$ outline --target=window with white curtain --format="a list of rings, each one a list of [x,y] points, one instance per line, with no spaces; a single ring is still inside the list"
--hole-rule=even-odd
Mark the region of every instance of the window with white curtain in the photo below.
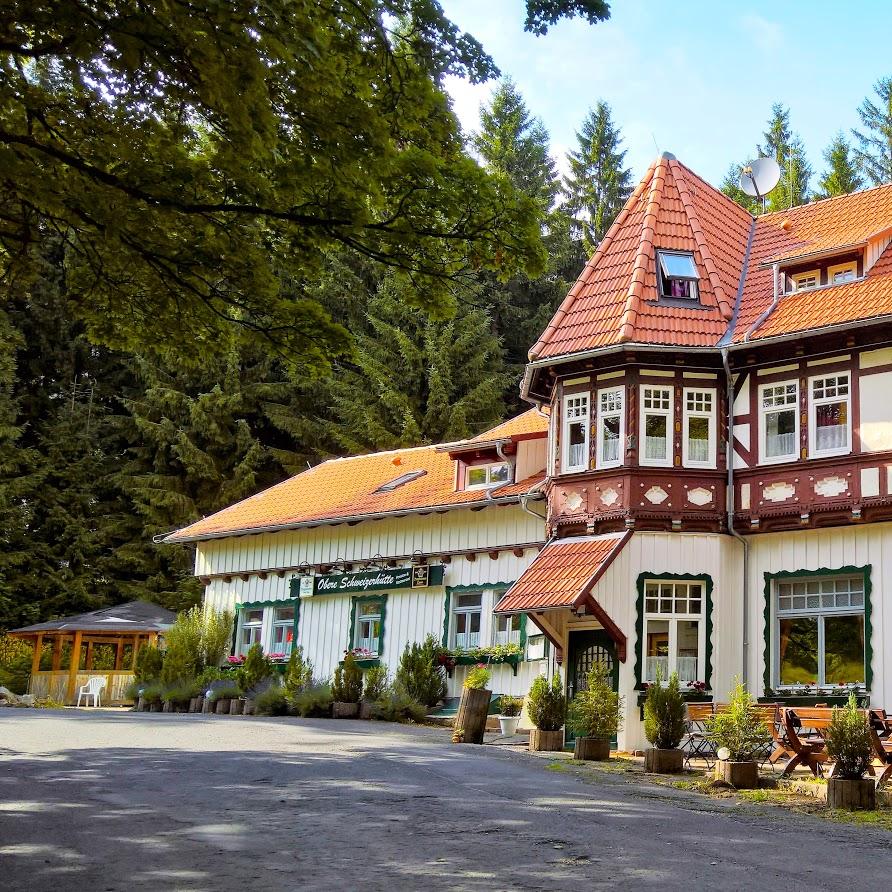
[[[845,454],[851,450],[850,401],[850,378],[848,373],[815,378],[810,380],[810,404],[809,427],[810,455],[815,457],[819,456]]]
[[[585,393],[564,396],[562,440],[562,471],[566,473],[582,471],[588,469],[589,435],[589,395]]]
[[[614,467],[623,464],[623,441],[625,433],[624,406],[625,387],[620,386],[598,391],[597,416],[597,467],[602,468]]]
[[[645,596],[643,624],[643,641],[645,648],[645,670],[643,682],[655,682],[658,674],[664,684],[673,672],[677,673],[682,686],[705,678],[705,581],[645,580]]]
[[[673,394],[673,388],[669,386],[659,386],[641,385],[640,430],[640,452],[639,461],[641,465],[662,466],[671,466],[672,462]]]
[[[264,613],[264,609],[250,609],[241,612],[241,620],[240,643],[239,652],[244,655],[254,643],[262,643],[262,634]]]
[[[520,644],[521,617],[518,613],[513,615],[498,615],[494,617],[494,622],[493,643],[497,645]]]
[[[453,604],[453,648],[467,650],[481,646],[480,638],[482,611],[482,593],[456,594]]]
[[[272,631],[272,640],[269,653],[289,655],[292,650],[295,614],[294,606],[275,608],[273,612]]]
[[[798,399],[798,381],[789,381],[776,384],[762,385],[759,390],[761,461],[767,463],[795,460],[798,456],[799,422]]]
[[[690,467],[716,467],[716,391],[712,389],[684,388],[683,449],[683,465]]]

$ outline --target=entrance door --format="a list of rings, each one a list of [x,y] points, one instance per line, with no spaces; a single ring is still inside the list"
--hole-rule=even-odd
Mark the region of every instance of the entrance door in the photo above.
[[[584,690],[588,672],[598,662],[606,663],[614,691],[618,690],[618,681],[619,667],[614,643],[605,630],[596,630],[574,631],[569,633],[567,675],[567,695],[568,703],[579,690]],[[573,735],[567,728],[565,741],[573,741]]]

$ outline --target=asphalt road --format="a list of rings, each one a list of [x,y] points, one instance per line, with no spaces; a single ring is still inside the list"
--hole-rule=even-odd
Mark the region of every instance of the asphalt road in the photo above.
[[[443,731],[360,722],[68,711],[0,710],[0,889],[94,892],[137,889],[232,890],[520,890],[645,889],[886,890],[892,877],[892,834],[867,828],[835,824],[770,807],[710,799],[605,773],[589,783],[565,772],[547,769],[549,762],[498,747],[451,746]]]

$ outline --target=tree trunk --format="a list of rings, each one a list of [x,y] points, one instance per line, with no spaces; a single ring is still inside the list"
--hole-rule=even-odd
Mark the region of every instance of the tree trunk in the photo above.
[[[650,748],[645,750],[645,772],[672,774],[682,772],[684,755],[682,751],[677,749],[664,749]]]
[[[562,728],[555,731],[548,731],[533,728],[530,732],[529,745],[529,751],[562,751],[564,744],[564,732]]]
[[[610,740],[587,737],[576,737],[574,743],[574,760],[596,760],[600,761],[609,759],[610,751]]]
[[[462,693],[453,728],[464,732],[464,743],[482,744],[491,697],[491,691],[484,689],[475,689],[463,687]]]
[[[874,781],[870,778],[853,779],[831,778],[828,780],[827,799],[827,806],[832,809],[859,810],[874,810],[876,806],[876,790]]]

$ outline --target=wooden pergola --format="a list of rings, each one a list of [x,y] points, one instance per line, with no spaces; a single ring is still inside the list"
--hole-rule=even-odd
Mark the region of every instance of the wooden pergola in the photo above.
[[[75,702],[77,688],[93,675],[105,676],[107,684],[103,699],[108,703],[125,702],[124,691],[133,679],[138,650],[146,644],[157,645],[158,639],[175,620],[177,614],[150,602],[137,600],[112,607],[37,624],[10,631],[8,635],[32,642],[34,655],[32,665],[30,692],[39,697],[45,696],[71,703]],[[99,645],[109,645],[115,648],[114,669],[94,670],[94,648]],[[40,663],[44,645],[52,641],[52,662],[50,671],[40,671]],[[66,642],[71,645],[69,665],[62,669],[62,653]],[[131,651],[125,667],[125,651],[129,645]]]

